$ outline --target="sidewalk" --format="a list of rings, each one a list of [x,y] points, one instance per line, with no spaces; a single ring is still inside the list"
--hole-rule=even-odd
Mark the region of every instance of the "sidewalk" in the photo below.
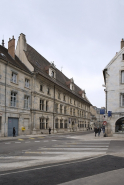
[[[124,140],[124,137],[115,137],[117,136],[111,137],[103,137],[103,133],[102,132],[98,138],[98,133],[96,137],[95,138],[95,133],[91,132],[93,133],[77,136],[79,135],[75,135],[76,133],[75,131],[72,136],[71,134],[68,138],[72,138],[73,140],[73,138],[82,140],[86,141],[90,140],[89,141],[93,140],[91,141],[97,141],[102,140],[100,141],[105,141],[110,140],[108,141],[115,140]],[[8,141],[20,139],[26,139],[30,138],[43,137],[48,136],[59,135],[63,134],[62,135],[65,133],[55,133],[57,134],[52,134],[48,135],[50,134],[31,135],[22,135],[14,137],[0,137],[0,141],[5,141],[3,140],[7,141],[8,139]],[[69,136],[69,133],[68,134]]]

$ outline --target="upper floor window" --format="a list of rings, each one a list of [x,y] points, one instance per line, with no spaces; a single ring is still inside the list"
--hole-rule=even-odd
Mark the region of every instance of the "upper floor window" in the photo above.
[[[63,95],[63,101],[66,101],[65,95]]]
[[[17,95],[17,93],[12,91],[11,94],[11,106],[16,107]]]
[[[13,72],[12,73],[12,77],[11,81],[14,83],[17,83],[17,74]]]
[[[27,79],[25,79],[25,87],[29,88],[30,83],[29,85],[30,81]]]
[[[70,105],[72,103],[72,99],[70,97]]]
[[[27,108],[25,109],[29,108],[29,96],[25,95],[24,98],[24,108]]]
[[[58,104],[56,102],[55,107],[55,112],[58,113]]]
[[[58,99],[60,99],[60,93],[58,93]]]
[[[75,109],[73,109],[73,116],[75,116]]]
[[[121,71],[121,83],[124,83],[124,71]]]
[[[40,85],[40,91],[43,91],[43,85]]]
[[[124,54],[122,54],[122,60],[124,60]]]
[[[48,86],[47,91],[48,96],[50,93],[50,88]]]
[[[48,101],[46,101],[46,111],[48,111]]]
[[[121,105],[123,108],[124,104],[124,94],[121,94]]]
[[[66,105],[64,108],[64,114],[66,114]]]
[[[51,73],[51,77],[53,77],[54,79],[55,75],[54,71],[53,70]]]
[[[75,99],[74,101],[74,106],[75,104]]]
[[[72,115],[72,108],[70,108],[70,115]]]
[[[44,110],[44,100],[41,100],[40,98],[40,110]]]
[[[62,105],[60,105],[60,112],[62,115]]]

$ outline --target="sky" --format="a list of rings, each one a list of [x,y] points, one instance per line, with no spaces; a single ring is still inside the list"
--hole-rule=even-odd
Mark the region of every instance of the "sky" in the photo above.
[[[62,71],[68,78],[73,78],[75,84],[79,86],[81,89],[85,89],[86,95],[93,106],[97,106],[99,108],[105,106],[105,96],[103,84],[104,84],[103,74],[103,70],[105,67],[120,49],[120,42],[123,37],[124,39],[124,0],[17,0],[0,0],[0,45],[4,37],[5,47],[8,48],[8,40],[14,35],[17,43],[18,38],[21,33],[25,34],[27,42],[30,45],[50,62],[54,61],[54,63],[58,69]]]

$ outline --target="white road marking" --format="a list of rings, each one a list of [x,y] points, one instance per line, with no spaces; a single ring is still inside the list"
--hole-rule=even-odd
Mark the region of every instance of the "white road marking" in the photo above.
[[[41,142],[39,141],[33,141],[36,142]]]
[[[7,144],[12,144],[10,143],[4,143]]]
[[[20,142],[14,142],[17,143],[22,143]]]
[[[48,150],[79,150],[77,151],[84,150],[92,150],[90,151],[95,150],[95,151],[98,150],[107,150],[107,148],[42,148],[38,150],[45,150],[43,149]]]
[[[77,163],[80,162],[92,160],[100,157],[105,156],[105,154],[95,157],[93,157],[89,159],[83,160],[81,160],[77,161],[79,160],[76,161],[59,164],[55,164],[55,165],[48,166],[37,168],[30,169],[26,170],[22,170],[14,172],[4,173],[5,174],[0,174],[0,176],[8,175],[12,174],[21,173],[28,171],[41,170],[42,169],[49,168],[53,167],[66,165],[71,164]]]
[[[56,140],[51,140],[54,141],[58,141]]]
[[[26,141],[25,143],[30,143],[30,141]]]

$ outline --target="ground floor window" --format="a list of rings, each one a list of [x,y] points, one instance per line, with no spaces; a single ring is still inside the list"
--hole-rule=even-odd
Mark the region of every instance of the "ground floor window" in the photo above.
[[[44,120],[43,118],[40,118],[40,129],[45,129],[45,125]]]
[[[67,128],[67,120],[65,120],[64,123],[65,127],[64,125],[64,128]]]
[[[48,119],[46,119],[46,129],[48,129]]]
[[[60,120],[60,128],[63,128],[63,120]]]
[[[59,129],[58,128],[58,119],[56,119],[55,122],[55,128]]]

